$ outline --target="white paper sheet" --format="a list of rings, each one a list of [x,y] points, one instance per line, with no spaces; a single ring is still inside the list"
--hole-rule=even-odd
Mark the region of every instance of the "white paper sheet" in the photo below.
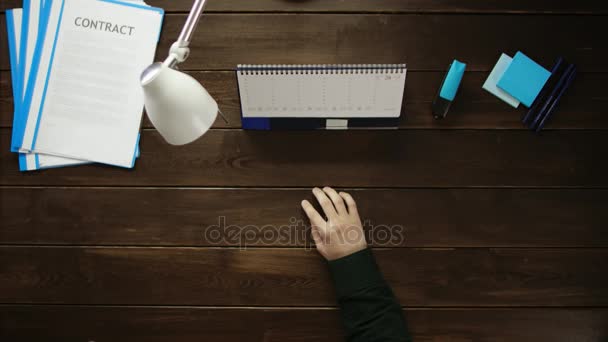
[[[237,73],[243,118],[395,118],[400,117],[407,70],[404,64],[394,65],[243,65],[239,65]]]
[[[28,14],[27,26],[23,26],[22,17],[22,11],[19,12],[19,16],[14,17],[16,42],[19,42],[18,47],[14,47],[19,55],[19,66],[17,71],[21,74],[14,74],[13,78],[21,78],[21,88],[16,94],[21,94],[21,98],[15,95],[15,105],[21,109],[27,86],[32,64],[34,53],[39,32],[44,31],[39,29],[44,26],[44,16],[43,11],[44,3],[40,0],[26,0],[28,10]],[[60,157],[47,155],[40,155],[36,153],[20,153],[20,169],[23,171],[30,171],[45,168],[85,164],[90,162]],[[21,111],[16,113],[16,118],[14,125],[20,125],[27,113]],[[27,29],[28,34],[21,39],[21,32],[23,28]],[[15,131],[19,131],[19,128],[14,128]],[[19,54],[23,52],[23,57]]]

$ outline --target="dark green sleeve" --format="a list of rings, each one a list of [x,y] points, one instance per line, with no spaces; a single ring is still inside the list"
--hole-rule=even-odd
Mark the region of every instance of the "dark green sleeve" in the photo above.
[[[329,262],[329,267],[334,283],[341,311],[341,318],[347,334],[347,341],[351,342],[390,341],[410,341],[400,305],[393,294],[391,289],[383,278],[376,264],[371,249],[366,249],[345,257]]]

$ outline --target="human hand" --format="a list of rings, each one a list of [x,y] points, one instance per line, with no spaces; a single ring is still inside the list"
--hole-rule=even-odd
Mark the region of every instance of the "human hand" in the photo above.
[[[318,188],[314,188],[312,192],[321,206],[325,214],[326,220],[318,213],[308,200],[303,200],[301,204],[311,223],[312,228],[311,233],[317,249],[322,256],[329,261],[341,258],[367,248],[365,236],[355,202],[351,196],[344,192],[338,193],[330,187],[326,187],[322,190]]]

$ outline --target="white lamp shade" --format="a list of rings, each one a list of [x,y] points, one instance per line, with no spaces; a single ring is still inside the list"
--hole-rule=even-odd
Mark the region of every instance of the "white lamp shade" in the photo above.
[[[145,106],[148,117],[157,130],[170,145],[182,145],[190,143],[202,136],[214,124],[218,111],[218,105],[201,84],[191,76],[168,67],[161,63],[154,63],[143,72],[141,79],[144,96]]]

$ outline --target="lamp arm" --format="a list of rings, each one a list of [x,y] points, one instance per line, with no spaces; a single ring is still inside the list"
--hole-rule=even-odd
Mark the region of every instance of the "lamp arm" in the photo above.
[[[194,32],[199,22],[202,13],[208,0],[195,0],[195,1],[184,26],[178,38],[178,43],[183,44],[182,46],[187,47],[190,42]]]
[[[189,52],[189,45],[195,30],[198,25],[201,15],[208,0],[195,0],[186,21],[176,42],[171,45],[169,55],[163,64],[172,67],[183,62],[188,58]]]

